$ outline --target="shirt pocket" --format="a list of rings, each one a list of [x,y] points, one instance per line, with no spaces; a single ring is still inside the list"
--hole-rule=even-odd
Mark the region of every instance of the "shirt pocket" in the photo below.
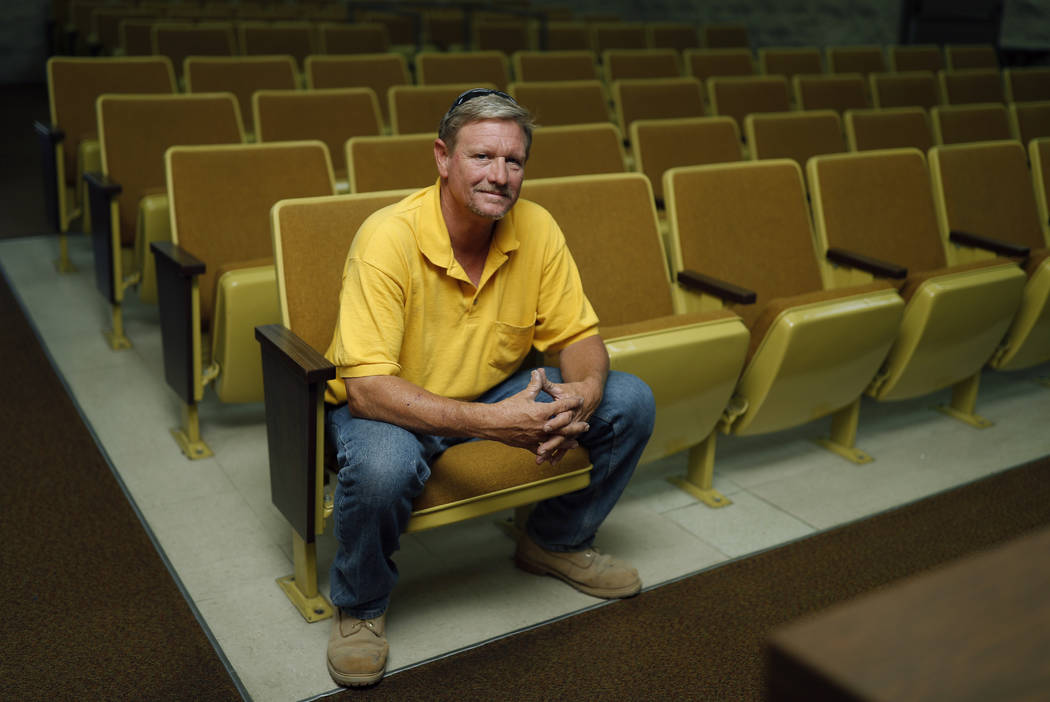
[[[516,370],[531,349],[534,335],[535,324],[524,325],[517,325],[499,321],[493,321],[491,333],[492,342],[489,365],[503,373],[509,374]]]

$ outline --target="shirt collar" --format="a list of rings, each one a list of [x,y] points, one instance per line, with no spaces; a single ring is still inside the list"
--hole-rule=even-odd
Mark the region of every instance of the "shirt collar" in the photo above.
[[[423,218],[423,226],[417,228],[415,235],[419,249],[430,262],[447,270],[458,266],[454,259],[448,230],[441,211],[440,196],[441,181],[439,177],[437,182],[431,187],[424,191],[421,206],[423,212],[430,215]],[[519,248],[520,244],[515,225],[515,209],[513,206],[504,218],[497,222],[490,251],[490,259],[493,250],[501,255],[501,262],[507,258],[507,254]],[[434,226],[427,226],[428,220]]]

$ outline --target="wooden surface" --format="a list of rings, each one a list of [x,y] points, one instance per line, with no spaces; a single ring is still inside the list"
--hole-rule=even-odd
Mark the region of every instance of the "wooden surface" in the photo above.
[[[1045,528],[993,549],[905,580],[774,631],[769,648],[769,700],[856,700],[1005,701],[1050,699],[1050,528]],[[936,534],[915,534],[915,538],[937,538]]]

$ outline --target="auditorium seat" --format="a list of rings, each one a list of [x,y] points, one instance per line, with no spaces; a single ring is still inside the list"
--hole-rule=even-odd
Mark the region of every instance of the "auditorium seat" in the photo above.
[[[945,68],[950,71],[973,69],[992,69],[996,70],[1000,69],[997,51],[994,46],[987,44],[946,44],[944,48]]]
[[[1013,138],[1019,139],[1023,144],[1028,144],[1034,139],[1045,137],[1050,137],[1050,100],[1039,101],[1008,103],[1008,110]]]
[[[952,144],[978,141],[999,140],[1012,138],[1008,112],[1005,105],[998,103],[988,104],[956,105],[943,105],[930,108],[929,115],[935,144]]]
[[[389,88],[395,85],[408,85],[412,83],[407,64],[403,54],[392,53],[348,55],[308,56],[305,63],[306,88],[313,89],[368,87],[373,89],[377,97],[385,126],[391,127],[390,111],[388,97]]]
[[[928,154],[938,218],[951,264],[958,265],[999,256],[1012,258],[1020,262],[1027,276],[1019,310],[988,365],[1001,370],[1017,370],[1030,367],[1050,360],[1050,250],[1039,215],[1024,146],[1016,140],[933,147]]]
[[[715,76],[746,76],[755,74],[754,58],[749,48],[705,49],[688,49],[683,52],[685,75],[690,75],[702,81]]]
[[[991,423],[975,413],[981,369],[992,357],[1018,309],[1026,276],[1012,260],[1000,259],[955,266],[949,261],[938,226],[925,157],[916,149],[896,149],[814,157],[807,165],[819,254],[827,283],[835,285],[867,276],[866,259],[875,259],[908,269],[900,292],[906,303],[900,333],[885,362],[866,392],[878,401],[891,401],[922,397],[951,387],[952,401],[940,409],[955,418],[981,428]],[[858,260],[842,255],[840,249],[861,255]]]
[[[271,501],[292,527],[294,573],[277,581],[304,618],[312,623],[332,616],[332,606],[317,588],[317,539],[331,519],[331,489],[325,487],[326,450],[322,425],[325,382],[335,381],[336,369],[320,353],[329,346],[338,313],[338,300],[346,252],[360,224],[374,212],[403,198],[407,191],[282,200],[272,208],[271,228],[276,264],[281,323],[257,327],[255,334],[261,347],[265,387]],[[537,465],[532,452],[485,440],[462,443],[447,450],[435,462],[423,493],[415,500],[407,531],[414,532],[525,505],[585,487],[589,482],[590,462],[584,449],[573,449],[560,463]],[[334,253],[329,256],[316,256],[318,249]]]
[[[997,69],[968,69],[966,70],[943,71],[938,72],[938,78],[941,94],[941,103],[948,105],[956,105],[1001,102],[1005,102],[1005,94],[1001,72]]]
[[[557,20],[547,22],[546,40],[545,46],[541,44],[540,51],[594,51],[592,37],[587,23],[581,21],[563,20]]]
[[[802,169],[810,157],[822,154],[846,152],[846,143],[839,114],[833,110],[813,110],[778,113],[755,113],[748,115],[745,121],[745,132],[752,160],[792,158]]]
[[[158,20],[154,18],[146,19],[127,18],[122,20],[118,27],[118,44],[121,55],[125,57],[140,56],[153,56],[152,41],[152,27]]]
[[[671,269],[680,281],[705,277],[754,291],[754,303],[744,304],[709,287],[704,290],[741,315],[751,334],[745,367],[718,425],[720,432],[737,435],[763,434],[797,426],[832,414],[832,437],[820,443],[855,464],[870,462],[872,457],[854,447],[861,395],[876,374],[898,332],[904,304],[892,283],[880,281],[832,289],[823,282],[814,246],[801,169],[793,160],[780,160],[674,168],[663,175],[670,228]],[[711,435],[708,449],[713,457],[715,437]]]
[[[781,75],[790,80],[795,74],[818,74],[824,72],[820,49],[815,47],[763,47],[758,50],[758,62],[762,73],[768,75]]]
[[[345,144],[345,159],[347,164],[349,193],[372,192],[410,188],[420,188],[433,184],[437,177],[433,146],[437,129],[430,133],[370,137],[366,136],[352,137]]]
[[[107,56],[119,55],[120,39],[120,22],[129,19],[155,19],[159,14],[157,10],[146,7],[138,7],[116,6],[112,7],[103,6],[93,8],[91,15],[91,21],[93,29],[89,42],[89,54]]]
[[[577,81],[545,81],[515,82],[510,85],[508,91],[520,104],[529,109],[538,124],[544,126],[554,126],[572,124],[582,124],[610,121],[608,102],[604,85],[599,80],[581,80]]]
[[[96,98],[103,93],[174,93],[176,85],[173,68],[168,57],[81,58],[56,56],[49,59],[46,64],[49,116],[48,123],[37,122],[34,126],[41,149],[44,180],[44,199],[48,221],[53,231],[59,232],[59,258],[55,265],[61,273],[75,270],[69,259],[66,235],[73,220],[80,218],[83,231],[90,231],[88,205],[82,177],[84,172],[101,170],[101,158],[97,134]]]
[[[455,84],[426,86],[418,85],[393,85],[387,91],[392,134],[428,133],[436,135],[441,119],[461,92],[475,88],[496,88],[494,84],[476,83]]]
[[[750,48],[750,35],[747,26],[743,24],[726,24],[712,23],[702,25],[701,29],[702,47],[711,49],[726,48]]]
[[[590,49],[583,50],[541,51],[532,50],[515,52],[512,56],[514,74],[516,82],[587,80],[595,80],[599,79],[596,54]]]
[[[1025,67],[1004,68],[1002,72],[1005,90],[1005,99],[1010,102],[1050,101],[1050,67],[1044,66],[1030,66]]]
[[[705,112],[702,85],[698,79],[690,77],[673,78],[627,79],[615,81],[612,86],[614,103],[617,121],[623,134],[629,136],[631,123],[639,119],[648,119],[702,117]]]
[[[593,48],[598,55],[602,55],[606,50],[643,50],[648,48],[648,39],[645,25],[639,22],[632,22],[617,21],[613,22],[596,22],[590,23],[591,40]]]
[[[318,39],[317,48],[319,54],[331,55],[382,54],[388,52],[391,45],[389,31],[385,25],[378,23],[321,22],[317,26]]]
[[[185,92],[194,93],[230,92],[236,96],[248,138],[252,139],[256,131],[252,107],[252,95],[259,89],[293,90],[299,87],[295,62],[291,55],[274,55],[270,56],[232,56],[228,57],[190,56],[185,59],[183,69]]]
[[[506,55],[500,51],[446,52],[422,51],[415,55],[416,80],[419,85],[428,86],[449,84],[482,83],[495,85],[499,90],[505,90],[510,80],[508,61]]]
[[[641,173],[525,180],[521,197],[538,203],[550,211],[564,233],[579,268],[583,286],[600,319],[602,337],[610,354],[611,368],[634,373],[650,385],[656,401],[656,425],[642,458],[642,464],[689,449],[690,474],[697,496],[712,506],[728,505],[730,501],[712,488],[712,465],[705,453],[705,441],[726,405],[741,368],[749,336],[738,315],[722,308],[686,312],[685,291],[672,289],[648,180]]]
[[[295,59],[297,70],[300,70],[306,57],[317,52],[314,23],[302,21],[276,21],[274,22],[241,22],[237,24],[238,47],[240,52],[247,56],[274,55],[290,55]]]
[[[890,73],[874,73],[869,76],[873,105],[877,108],[912,107],[917,106],[928,109],[941,103],[940,92],[935,74],[928,71],[909,71]]]
[[[870,73],[884,72],[886,68],[886,63],[882,45],[859,45],[857,46],[828,46],[825,51],[828,73],[858,73],[866,77]]]
[[[296,141],[316,139],[325,142],[331,157],[337,185],[345,192],[347,173],[344,146],[347,140],[355,136],[379,136],[382,132],[382,121],[376,96],[371,88],[337,88],[331,89],[271,91],[262,89],[254,94],[252,103],[254,119],[257,126],[256,138],[257,142]]]
[[[860,110],[847,110],[844,117],[847,144],[850,151],[863,151],[910,147],[916,148],[925,153],[934,143],[926,111],[919,107],[897,107],[891,108]]]
[[[861,74],[844,72],[835,74],[795,75],[792,80],[794,91],[796,109],[801,110],[833,110],[841,114],[848,109],[869,107],[868,89]]]
[[[270,208],[280,199],[334,194],[333,170],[326,146],[318,141],[253,144],[173,147],[166,152],[167,192],[171,215],[171,241],[151,244],[156,263],[165,380],[182,403],[183,424],[171,432],[183,453],[192,461],[212,454],[200,433],[198,406],[209,383],[222,403],[261,402],[263,393],[259,351],[253,339],[254,326],[280,321],[269,220]]]
[[[631,124],[631,136],[630,141],[634,163],[634,169],[646,175],[650,180],[657,205],[662,208],[664,204],[663,175],[669,169],[681,166],[742,161],[741,135],[734,119],[724,116],[672,119],[636,120]]]
[[[151,54],[166,56],[170,59],[175,70],[177,79],[181,82],[182,78],[183,62],[187,56],[232,56],[236,54],[236,42],[233,22],[207,22],[195,23],[156,22],[151,25]]]
[[[500,51],[509,57],[518,51],[526,51],[533,50],[536,44],[534,27],[527,19],[502,16],[498,19],[475,17],[472,27],[472,47],[479,51]]]
[[[602,59],[603,78],[608,85],[620,79],[666,78],[682,76],[678,52],[672,49],[608,49],[601,53]]]
[[[933,44],[895,45],[888,46],[887,52],[889,61],[889,71],[897,72],[927,71],[934,73],[944,68],[944,56],[940,46]]]
[[[697,25],[685,22],[651,22],[646,24],[648,47],[659,49],[667,48],[676,50],[680,53],[686,50],[699,48],[700,42],[699,34]]]
[[[616,126],[609,122],[587,124],[537,127],[533,132],[532,144],[525,171],[529,179],[624,172],[626,168],[622,134]]]
[[[791,109],[787,80],[782,76],[755,75],[755,76],[723,77],[710,77],[707,82],[707,89],[711,114],[732,116],[742,128],[746,115],[755,112],[783,112]]]
[[[105,334],[112,349],[128,348],[131,344],[124,332],[122,306],[126,289],[137,284],[139,299],[147,303],[156,301],[156,279],[149,250],[150,242],[170,240],[169,202],[166,197],[164,154],[169,147],[182,144],[223,144],[243,142],[244,134],[239,108],[233,95],[227,92],[189,95],[102,95],[98,101],[98,124],[101,147],[101,171],[85,175],[91,202],[92,236],[96,285],[111,306],[112,328]]]

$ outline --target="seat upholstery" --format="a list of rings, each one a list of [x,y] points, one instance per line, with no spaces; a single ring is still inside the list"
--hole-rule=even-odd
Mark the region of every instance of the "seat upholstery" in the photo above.
[[[512,56],[515,80],[519,82],[581,80],[598,80],[597,61],[595,53],[588,48],[575,50],[557,50],[541,51],[529,50],[515,52]]]
[[[533,131],[533,138],[526,169],[528,179],[625,172],[625,158],[622,135],[616,125],[608,122],[577,125],[570,125],[539,127]]]
[[[392,85],[387,92],[392,134],[435,133],[442,118],[458,95],[467,90],[474,88],[496,88],[493,83],[463,83],[459,84],[425,85]]]
[[[931,108],[929,113],[935,144],[951,144],[981,141],[1010,139],[1012,135],[1008,112],[1005,105],[994,103],[967,105],[942,105]]]
[[[316,55],[308,56],[305,62],[306,87],[310,89],[361,87],[371,87],[377,96],[385,125],[390,126],[391,122],[388,95],[389,88],[395,85],[411,85],[411,79],[404,56],[398,53],[344,55]]]
[[[878,400],[895,400],[922,396],[944,388],[954,387],[949,414],[979,427],[988,423],[974,412],[981,367],[992,357],[1018,308],[1025,275],[1013,260],[997,259],[964,266],[952,266],[947,258],[936,216],[924,154],[911,148],[815,157],[807,164],[819,250],[823,255],[831,247],[848,250],[906,267],[909,277],[922,276],[923,282],[904,286],[915,290],[909,297],[901,332],[881,372],[867,392]],[[836,270],[829,261],[822,268],[827,281],[835,277]],[[923,275],[931,271],[941,271],[936,275]]]
[[[944,68],[944,56],[939,46],[934,44],[917,44],[915,45],[892,45],[888,46],[889,70],[894,72],[923,71],[935,72]]]
[[[781,75],[790,80],[795,74],[818,74],[824,72],[820,49],[816,47],[763,47],[758,50],[758,61],[762,73],[769,75]]]
[[[681,52],[699,47],[700,43],[698,28],[693,24],[685,22],[652,22],[647,24],[648,44],[649,48],[669,48]]]
[[[919,106],[927,109],[940,104],[940,95],[935,74],[929,71],[910,71],[890,73],[876,73],[869,75],[873,104],[876,108],[910,107]]]
[[[189,56],[231,56],[235,54],[236,43],[233,24],[229,22],[211,22],[191,23],[157,22],[151,26],[151,54],[167,56],[171,61],[181,81],[184,60]]]
[[[506,55],[500,51],[442,52],[423,51],[415,55],[416,81],[421,85],[432,85],[474,83],[482,83],[494,85],[503,91],[510,81],[509,67]]]
[[[540,125],[551,126],[574,124],[584,124],[610,121],[605,88],[599,80],[580,80],[578,81],[541,81],[515,82],[510,85],[509,92],[519,103],[528,108]]]
[[[841,72],[833,75],[795,75],[792,81],[794,89],[796,107],[800,110],[834,110],[840,114],[847,109],[865,108],[869,106],[868,92],[862,74]]]
[[[1027,280],[1018,313],[990,364],[994,368],[1009,370],[1024,368],[1050,360],[1050,253],[1040,220],[1028,167],[1026,151],[1020,142],[1010,140],[934,147],[929,155],[934,194],[942,236],[948,238],[950,232],[960,232],[988,237],[1029,248]],[[994,258],[995,254],[988,250],[976,249],[949,241],[947,246],[951,263],[964,263],[974,259]]]
[[[1013,102],[1008,104],[1009,115],[1013,137],[1020,140],[1025,145],[1035,139],[1043,137],[1050,137],[1050,100],[1026,102]]]
[[[941,103],[948,105],[962,105],[969,104],[1005,102],[1005,92],[1000,71],[996,69],[968,69],[966,70],[943,70],[938,72],[938,80],[941,92]]]
[[[713,77],[708,79],[707,87],[710,109],[713,114],[730,116],[735,119],[738,125],[742,128],[747,114],[758,112],[783,112],[791,109],[787,80],[782,76],[739,76],[735,77]]]
[[[634,169],[643,173],[649,178],[658,205],[663,205],[663,175],[670,167],[740,161],[742,157],[740,133],[735,121],[731,118],[723,116],[675,119],[637,120],[631,124],[631,147],[634,157]]]
[[[863,45],[859,46],[830,46],[826,48],[826,56],[829,73],[858,73],[864,75],[872,73],[882,72],[886,71],[886,59],[881,45]]]
[[[755,71],[754,58],[749,48],[739,48],[707,49],[688,49],[683,52],[683,58],[685,73],[704,81],[713,76],[740,76],[753,75]]]
[[[380,23],[356,22],[352,23],[340,22],[324,22],[317,25],[319,54],[333,55],[382,54],[388,52],[391,44],[389,32],[386,26]]]
[[[186,93],[199,93],[229,92],[236,95],[247,133],[254,134],[255,126],[252,105],[252,95],[258,90],[268,89],[279,90],[292,90],[298,88],[295,62],[290,55],[276,56],[248,56],[226,57],[190,56],[185,59],[183,72]]]
[[[383,136],[364,136],[352,137],[346,142],[344,150],[348,173],[349,192],[354,193],[372,192],[408,188],[420,188],[432,184],[436,177],[434,154],[433,148],[435,137],[433,133]]]
[[[673,168],[664,175],[671,239],[672,270],[691,270],[753,290],[757,296],[756,304],[732,306],[752,331],[748,360],[734,394],[738,397],[725,414],[720,426],[726,433],[753,434],[781,430],[839,411],[855,420],[860,397],[877,372],[896,336],[904,304],[890,283],[878,282],[826,290],[816,256],[800,167],[794,161],[783,159],[757,162]],[[854,460],[867,458],[854,452],[852,436],[843,436],[836,449]]]
[[[850,151],[862,151],[895,148],[913,147],[925,152],[934,144],[926,111],[920,107],[898,107],[864,110],[847,110],[844,116],[847,144]]]
[[[262,399],[262,380],[258,354],[252,336],[253,326],[279,321],[269,226],[269,209],[279,199],[334,194],[332,165],[326,146],[320,140],[214,146],[180,146],[167,150],[165,161],[172,227],[172,244],[152,247],[157,261],[158,287],[166,380],[185,405],[186,425],[174,433],[184,453],[192,459],[211,454],[200,437],[195,413],[206,386],[211,381],[221,402],[256,402]],[[211,329],[211,354],[206,354],[202,344],[201,329]],[[220,277],[219,273],[247,260],[254,265],[235,269]]]
[[[953,71],[971,69],[999,69],[998,55],[994,46],[986,44],[946,44],[944,48],[945,68]]]
[[[590,27],[592,47],[600,55],[609,50],[643,50],[648,48],[648,40],[646,28],[642,23],[618,21],[614,22],[592,22]]]
[[[271,55],[290,55],[295,59],[297,68],[302,66],[306,57],[316,52],[315,39],[315,28],[313,23],[302,21],[277,21],[275,22],[241,22],[237,24],[238,47],[241,53],[248,56]]]
[[[331,616],[331,606],[317,590],[316,537],[324,531],[328,517],[324,487],[323,386],[336,370],[318,352],[329,344],[336,319],[345,253],[358,227],[372,213],[403,198],[409,191],[283,200],[272,208],[272,227],[282,324],[259,328],[256,335],[261,343],[266,374],[266,405],[272,503],[292,525],[295,574],[278,581],[308,622]],[[449,449],[433,464],[430,478],[417,500],[407,530],[412,532],[531,503],[584,487],[589,481],[588,457],[583,449],[572,450],[556,465],[537,465],[531,452],[490,441],[471,441]],[[337,253],[331,256],[316,256],[318,249]]]
[[[689,448],[690,479],[694,493],[711,505],[727,504],[725,497],[713,492],[706,443],[738,377],[747,343],[747,334],[738,316],[719,308],[689,313],[670,283],[648,180],[642,174],[626,173],[525,181],[521,196],[547,208],[560,226],[577,263],[585,290],[599,317],[602,336],[609,351],[612,368],[635,373],[652,387],[656,403],[656,428],[641,460],[645,463]]]
[[[1050,67],[1042,66],[1007,68],[1002,70],[1005,89],[1005,97],[1008,102],[1050,101]]]
[[[473,23],[472,32],[472,45],[476,50],[485,51],[501,51],[509,57],[518,51],[526,51],[534,49],[536,43],[534,26],[523,18],[513,18],[493,19],[477,17]]]
[[[691,77],[628,79],[618,80],[613,83],[613,96],[617,120],[621,130],[625,135],[629,135],[631,123],[640,119],[666,119],[704,116],[705,111],[702,85],[698,79]]]
[[[767,159],[792,158],[802,169],[810,157],[821,154],[846,152],[846,144],[838,112],[831,110],[813,110],[807,111],[748,115],[745,122],[747,138],[752,159]]]
[[[746,48],[750,46],[750,39],[748,27],[743,24],[717,24],[704,24],[701,29],[703,48]]]
[[[607,49],[602,54],[603,78],[608,85],[617,80],[626,79],[659,78],[671,78],[681,76],[682,72],[679,62],[679,53],[672,49]]]

